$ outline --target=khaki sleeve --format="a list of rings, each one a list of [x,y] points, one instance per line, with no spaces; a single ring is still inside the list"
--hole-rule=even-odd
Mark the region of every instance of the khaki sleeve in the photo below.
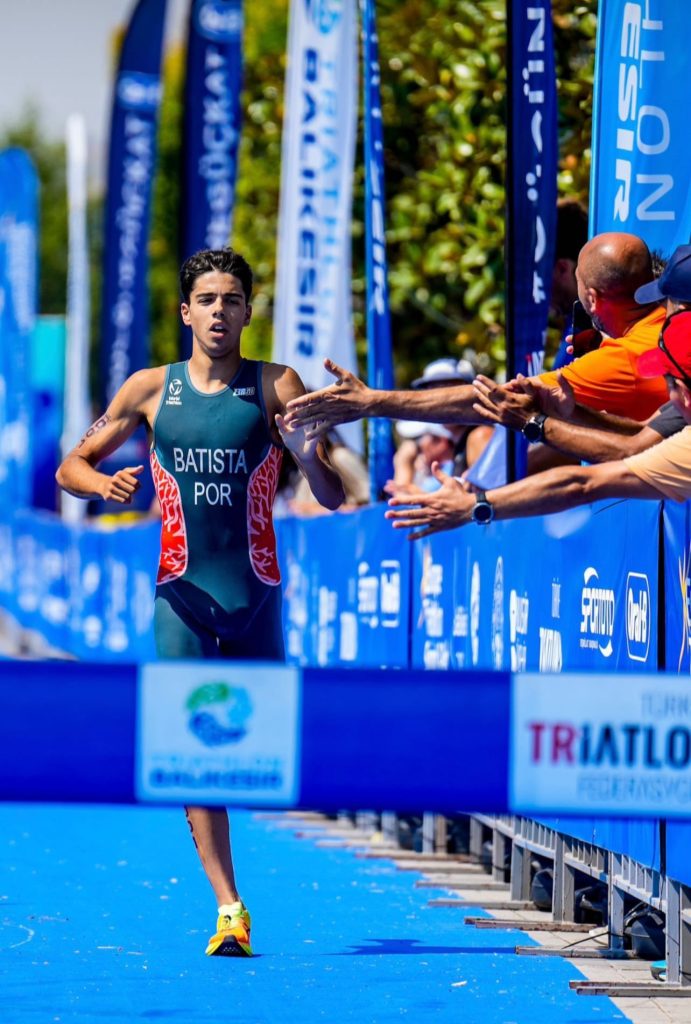
[[[623,460],[629,470],[669,499],[679,502],[683,502],[691,498],[691,427],[687,426],[680,432],[664,440],[659,444],[641,453],[628,457]]]

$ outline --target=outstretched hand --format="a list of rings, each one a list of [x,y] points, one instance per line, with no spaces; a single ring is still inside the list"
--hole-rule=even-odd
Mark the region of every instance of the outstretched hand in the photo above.
[[[533,397],[519,389],[500,385],[486,376],[479,374],[472,383],[477,399],[472,408],[487,422],[504,425],[519,431],[539,408]]]
[[[576,398],[572,387],[561,371],[557,371],[557,384],[551,386],[537,377],[529,378],[518,378],[516,382],[523,392],[530,397],[537,407],[546,415],[566,420],[571,418],[575,410]]]
[[[325,359],[324,366],[336,379],[334,383],[322,389],[291,399],[287,405],[286,423],[292,427],[306,427],[307,436],[322,434],[324,430],[336,425],[356,420],[367,414],[367,409],[372,393],[368,387],[352,373],[344,369],[329,359]]]
[[[133,496],[141,488],[141,482],[137,478],[142,472],[145,466],[140,465],[133,467],[126,467],[105,478],[105,482],[102,492],[103,500],[110,500],[124,504],[131,504]]]
[[[438,462],[434,462],[431,468],[433,474],[441,485],[437,491],[416,496],[413,503],[403,497],[394,497],[389,500],[390,509],[385,514],[386,518],[392,520],[393,529],[410,529],[414,531],[409,534],[409,540],[417,540],[432,534],[464,525],[471,521],[471,513],[475,503],[475,497],[467,492],[461,483],[441,470]],[[404,504],[409,507],[396,509]]]

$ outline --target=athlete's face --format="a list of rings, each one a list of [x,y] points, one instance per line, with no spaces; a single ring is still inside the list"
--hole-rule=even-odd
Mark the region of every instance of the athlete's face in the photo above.
[[[199,276],[196,280],[188,303],[181,303],[181,314],[183,322],[190,327],[198,344],[204,352],[212,358],[221,358],[230,354],[238,348],[242,329],[250,323],[252,308],[246,301],[241,282],[233,275],[217,271],[212,271]]]

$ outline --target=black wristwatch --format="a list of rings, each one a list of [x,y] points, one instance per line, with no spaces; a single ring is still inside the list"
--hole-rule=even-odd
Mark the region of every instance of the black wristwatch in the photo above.
[[[492,521],[494,517],[494,508],[491,503],[487,500],[485,491],[480,490],[476,494],[476,502],[471,512],[471,518],[474,523],[481,525],[485,525]]]
[[[541,412],[532,416],[525,424],[522,429],[522,433],[528,442],[532,444],[544,442],[544,425],[548,415]]]

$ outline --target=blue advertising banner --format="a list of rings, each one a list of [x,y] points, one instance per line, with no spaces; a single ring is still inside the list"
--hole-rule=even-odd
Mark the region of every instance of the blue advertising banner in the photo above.
[[[35,325],[37,302],[38,179],[31,159],[23,150],[12,148],[0,152],[0,498],[3,504],[18,507],[30,505],[32,493],[32,415],[30,384],[30,357],[31,335]]]
[[[365,227],[368,364],[368,382],[371,388],[390,390],[394,387],[385,230],[384,161],[382,113],[380,95],[380,72],[376,23],[375,0],[361,0],[364,110]],[[379,496],[392,473],[393,445],[389,420],[371,417],[368,421],[371,495],[375,498]]]
[[[643,238],[651,249],[658,249],[667,257],[678,244],[689,242],[691,235],[691,190],[688,183],[691,164],[688,143],[688,104],[685,91],[678,86],[691,75],[691,52],[687,44],[688,6],[656,0],[600,0],[598,11],[598,31],[593,112],[593,146],[590,195],[591,234],[612,230],[630,232]]]
[[[231,233],[241,121],[243,0],[192,0],[190,9],[184,105],[184,155],[181,224],[182,236],[182,260],[201,249],[218,249],[228,245]],[[191,333],[186,328],[183,338],[183,359],[191,355]]]
[[[161,90],[160,71],[166,0],[138,0],[122,46],[113,97],[105,219],[101,338],[101,400],[104,409],[130,373],[149,365],[148,336],[147,240],[156,151],[156,134]]]
[[[378,507],[354,513],[303,520],[292,518],[277,520],[276,526],[284,590],[284,622],[287,656],[292,663],[325,666],[406,666],[408,662],[410,567],[410,546],[400,534],[393,531]]]
[[[412,666],[431,668],[478,668],[499,670],[557,672],[579,669],[590,671],[623,670],[634,672],[657,670],[657,619],[658,563],[656,543],[641,546],[639,537],[658,537],[659,504],[622,502],[611,505],[599,504],[540,519],[495,523],[481,530],[470,528],[432,537],[415,545],[412,594]],[[534,571],[537,551],[542,569]]]
[[[510,103],[507,181],[507,371],[510,376],[538,374],[542,371],[554,256],[557,191],[557,104],[552,29],[551,0],[516,0],[507,5],[510,58],[509,99]]]

